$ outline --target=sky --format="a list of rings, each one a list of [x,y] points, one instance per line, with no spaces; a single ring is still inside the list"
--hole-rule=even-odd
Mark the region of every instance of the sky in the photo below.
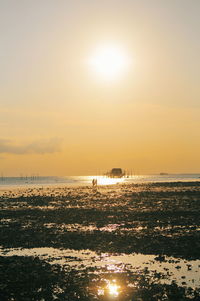
[[[0,0],[0,172],[7,176],[16,176],[20,174],[61,175],[81,175],[101,173],[114,167],[130,169],[139,174],[166,172],[173,173],[200,173],[200,5],[200,0],[103,0],[99,1],[89,0],[33,0]],[[130,61],[126,70],[122,70],[116,79],[110,80],[103,78],[89,66],[89,61],[93,56],[97,47],[112,45],[123,50]]]

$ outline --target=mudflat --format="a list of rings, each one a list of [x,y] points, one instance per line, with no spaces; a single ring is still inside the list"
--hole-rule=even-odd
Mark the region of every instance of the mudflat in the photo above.
[[[0,235],[1,255],[0,259],[1,271],[0,300],[124,300],[200,300],[200,217],[200,182],[173,182],[169,183],[125,184],[109,186],[100,186],[94,189],[88,186],[75,188],[63,187],[27,188],[1,191],[0,200],[0,214],[1,222]]]

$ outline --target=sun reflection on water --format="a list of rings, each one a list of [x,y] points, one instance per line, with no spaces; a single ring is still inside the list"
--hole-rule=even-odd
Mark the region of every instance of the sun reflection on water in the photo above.
[[[119,294],[119,288],[120,288],[115,282],[115,280],[112,281],[114,282],[109,282],[107,287],[110,295],[114,297],[117,297]]]
[[[111,185],[119,183],[123,183],[125,180],[125,178],[111,178],[103,176],[88,176],[87,179],[88,182],[91,183],[92,183],[92,179],[96,179],[97,181],[97,185]]]
[[[99,288],[98,290],[98,294],[99,296],[104,295],[106,295],[114,298],[118,297],[120,292],[119,293],[120,287],[116,282],[116,280],[106,280],[106,284],[105,288]]]

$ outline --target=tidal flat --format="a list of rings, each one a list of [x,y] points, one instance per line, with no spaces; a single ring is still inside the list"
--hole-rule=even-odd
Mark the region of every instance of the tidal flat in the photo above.
[[[0,190],[0,217],[1,221],[0,234],[0,300],[5,301],[41,300],[45,301],[52,300],[117,300],[129,301],[138,300],[200,300],[200,182],[168,182],[164,183],[124,184],[101,186],[95,189],[89,186],[79,187],[42,187]]]

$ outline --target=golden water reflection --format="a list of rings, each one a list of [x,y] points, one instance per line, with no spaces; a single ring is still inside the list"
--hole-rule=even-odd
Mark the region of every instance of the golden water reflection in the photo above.
[[[115,280],[112,281],[114,282],[109,283],[107,287],[110,295],[114,297],[117,297],[119,294],[119,290],[120,286],[118,286],[115,282]]]
[[[111,178],[103,176],[89,176],[88,175],[87,180],[92,183],[92,180],[95,179],[97,180],[97,185],[111,185],[119,183],[123,183],[125,180],[125,178]]]
[[[117,284],[115,279],[111,280],[110,282],[110,280],[106,280],[107,284],[106,284],[105,288],[99,288],[98,290],[98,294],[99,296],[107,294],[114,298],[118,297],[120,292],[120,286]]]

